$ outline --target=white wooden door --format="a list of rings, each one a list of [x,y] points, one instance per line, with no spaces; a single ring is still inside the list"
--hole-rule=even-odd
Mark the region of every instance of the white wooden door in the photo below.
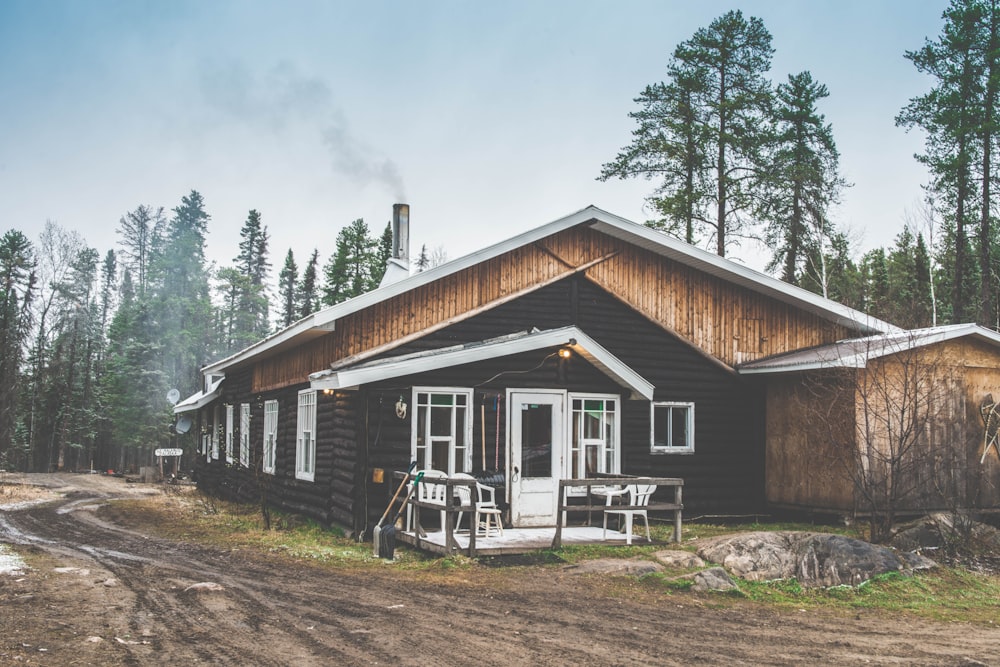
[[[564,449],[564,434],[566,394],[560,391],[530,390],[519,390],[510,392],[508,423],[509,428],[511,463],[510,467],[511,509],[512,522],[515,527],[555,526],[559,476]]]

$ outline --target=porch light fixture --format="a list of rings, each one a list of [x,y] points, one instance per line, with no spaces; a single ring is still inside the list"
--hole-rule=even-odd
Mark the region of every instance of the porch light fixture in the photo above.
[[[395,409],[396,415],[401,420],[406,418],[407,406],[406,402],[404,400],[403,396],[400,396],[399,399],[395,405]]]
[[[558,353],[560,358],[565,359],[570,358],[571,354],[571,350],[565,347],[560,349]]]

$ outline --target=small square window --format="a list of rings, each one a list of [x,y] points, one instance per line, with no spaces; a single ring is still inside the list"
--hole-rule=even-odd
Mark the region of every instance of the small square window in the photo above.
[[[659,402],[651,404],[651,453],[694,453],[694,403],[688,403]]]

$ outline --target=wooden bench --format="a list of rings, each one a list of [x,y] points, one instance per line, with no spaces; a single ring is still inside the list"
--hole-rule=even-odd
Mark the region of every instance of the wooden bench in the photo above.
[[[551,548],[558,549],[562,544],[562,529],[566,521],[566,515],[571,512],[586,512],[590,514],[596,510],[604,511],[605,505],[593,505],[591,487],[604,487],[616,485],[644,485],[651,484],[657,486],[657,494],[662,487],[673,488],[673,502],[651,502],[646,507],[636,507],[625,505],[616,505],[615,509],[621,510],[636,509],[645,509],[650,512],[663,511],[672,512],[674,525],[673,542],[681,543],[682,515],[683,504],[682,499],[683,478],[636,477],[613,476],[609,475],[595,478],[560,480],[558,501],[557,524]],[[587,489],[586,504],[569,504],[567,494],[569,488],[582,488]]]

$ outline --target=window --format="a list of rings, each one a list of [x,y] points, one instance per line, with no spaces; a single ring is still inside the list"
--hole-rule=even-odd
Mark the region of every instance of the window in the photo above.
[[[233,441],[234,419],[234,405],[226,405],[225,408],[225,455],[227,464],[232,464],[234,460],[233,455]]]
[[[212,429],[211,436],[211,459],[215,460],[219,460],[220,449],[219,445],[220,441],[220,437],[219,430],[221,426],[220,422],[219,409],[218,405],[216,405],[213,411]]]
[[[571,394],[571,442],[569,479],[577,479],[591,477],[596,473],[618,473],[620,463],[618,405],[618,398],[613,396]]]
[[[276,435],[278,420],[278,402],[275,400],[269,400],[264,403],[264,411],[263,432],[264,436],[262,469],[264,473],[275,474]]]
[[[651,405],[651,452],[656,453],[694,453],[694,403],[657,402]]]
[[[250,414],[250,403],[242,403],[240,406],[240,418],[239,439],[240,443],[239,458],[241,466],[245,467],[249,467],[250,463],[250,423],[251,419]]]
[[[472,402],[472,391],[464,389],[436,388],[414,388],[414,401],[416,412],[412,428],[411,453],[419,468],[440,470],[450,475],[461,472],[469,472],[471,468],[471,451],[469,444],[472,439],[472,426],[470,418],[470,406]]]
[[[315,447],[316,412],[316,390],[304,390],[298,396],[297,434],[296,451],[296,478],[310,481],[314,480],[316,452]]]

